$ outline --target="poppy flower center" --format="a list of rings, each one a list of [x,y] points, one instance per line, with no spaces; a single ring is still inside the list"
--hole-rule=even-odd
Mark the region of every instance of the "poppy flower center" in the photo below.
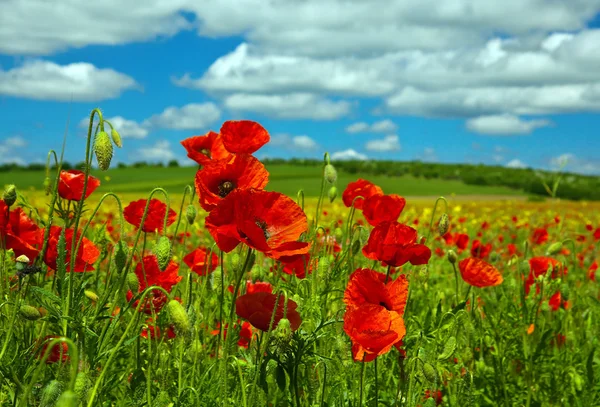
[[[259,219],[256,219],[255,222],[258,227],[262,230],[266,240],[267,240],[270,238],[270,234],[267,230],[267,223]]]
[[[211,158],[211,151],[208,149],[205,148],[200,150],[200,153],[208,157],[209,158]]]
[[[218,187],[218,195],[223,198],[225,197],[231,192],[235,189],[235,185],[233,182],[229,181],[223,181]]]
[[[379,305],[384,307],[386,310],[390,311],[390,307],[383,301],[382,300],[379,304]]]

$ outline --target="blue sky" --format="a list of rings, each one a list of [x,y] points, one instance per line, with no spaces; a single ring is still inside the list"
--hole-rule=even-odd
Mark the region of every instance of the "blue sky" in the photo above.
[[[567,1],[517,0],[490,2],[475,0],[374,1],[345,3],[335,0],[321,0],[267,2],[260,0],[143,2],[108,0],[97,4],[76,0],[61,1],[59,7],[42,0],[6,0],[0,3],[0,162],[42,162],[50,148],[58,149],[69,118],[67,161],[81,161],[85,143],[82,122],[91,109],[98,106],[124,136],[124,147],[114,153],[116,162],[179,160],[189,164],[179,140],[219,128],[226,119],[258,120],[270,133],[273,141],[256,154],[260,157],[321,157],[326,150],[335,158],[360,158],[480,163],[553,169],[566,161],[570,171],[600,174],[600,35],[599,24],[600,0]]]

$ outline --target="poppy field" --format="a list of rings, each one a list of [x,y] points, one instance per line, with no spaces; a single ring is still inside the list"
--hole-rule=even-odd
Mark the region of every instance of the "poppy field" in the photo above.
[[[21,190],[17,179],[6,187],[0,205],[1,254],[0,277],[0,406],[424,406],[600,406],[600,277],[600,203],[551,199],[543,203],[509,199],[479,202],[439,198],[413,200],[391,190],[361,174],[343,183],[325,152],[315,198],[300,188],[292,194],[279,192],[270,186],[270,173],[255,155],[271,139],[268,130],[253,120],[225,121],[219,129],[181,140],[181,146],[197,167],[184,190],[151,189],[144,193],[101,193],[102,177],[91,175],[93,165],[106,172],[123,143],[118,132],[96,108],[91,114],[83,169],[61,169],[60,151],[49,153],[43,193]],[[561,187],[559,181],[545,186],[551,196]]]

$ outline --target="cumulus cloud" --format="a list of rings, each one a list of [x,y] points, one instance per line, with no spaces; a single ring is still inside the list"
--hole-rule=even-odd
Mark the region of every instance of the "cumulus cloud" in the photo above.
[[[507,163],[506,164],[505,166],[509,168],[526,168],[527,166],[525,163],[518,159],[513,159]]]
[[[365,122],[360,122],[354,123],[345,128],[348,133],[359,133],[368,132],[377,133],[375,132],[388,133],[397,130],[397,125],[389,119],[379,121],[375,122],[370,125]]]
[[[550,167],[552,170],[556,170],[587,174],[593,174],[597,175],[600,174],[600,161],[597,159],[592,159],[578,156],[572,153],[564,153],[549,160]]]
[[[523,120],[516,116],[509,114],[504,114],[500,115],[482,116],[467,120],[466,125],[467,129],[478,134],[491,135],[520,135],[531,134],[535,129],[545,127],[552,125],[551,121],[543,119],[533,120]]]
[[[158,140],[155,144],[146,146],[140,148],[133,154],[130,157],[136,161],[164,162],[176,159],[176,155],[172,149],[170,141],[165,140]]]
[[[368,141],[365,145],[365,149],[369,151],[378,152],[383,152],[398,151],[402,148],[399,142],[399,137],[396,135],[388,135],[381,139],[376,139]]]
[[[22,165],[26,164],[25,160],[21,156],[21,149],[27,146],[27,141],[23,137],[19,136],[12,136],[0,141],[0,164],[7,164],[12,163]]]
[[[91,102],[117,98],[126,90],[140,88],[133,78],[112,69],[100,69],[91,64],[82,62],[65,65],[59,65],[52,62],[40,60],[31,60],[22,65],[9,70],[0,70],[0,95],[40,100],[69,101]]]
[[[293,136],[288,134],[277,134],[272,137],[269,146],[283,148],[287,150],[296,151],[314,151],[318,149],[318,145],[315,140],[310,137],[306,135]]]
[[[439,159],[437,153],[435,149],[430,147],[426,147],[421,154],[418,154],[415,158],[424,162],[435,162],[439,161]]]
[[[208,127],[219,119],[221,115],[220,109],[212,102],[198,104],[194,103],[185,105],[181,107],[171,106],[164,109],[162,113],[154,115],[144,121],[143,123],[144,127],[173,129],[178,130],[192,130],[203,129]]]
[[[121,116],[116,116],[105,119],[110,122],[123,138],[131,138],[142,139],[146,137],[149,133],[149,128],[135,121],[126,119]],[[89,125],[89,117],[84,117],[79,123],[79,128],[87,129]]]
[[[338,161],[359,160],[363,161],[367,160],[367,156],[361,153],[359,153],[353,149],[349,149],[341,151],[335,152],[330,156],[332,161]]]
[[[346,101],[334,101],[311,94],[307,93],[290,93],[292,94],[274,95],[234,94],[225,98],[224,105],[231,110],[259,112],[268,116],[285,119],[304,118],[319,120],[332,120],[346,115],[350,112],[351,104]]]

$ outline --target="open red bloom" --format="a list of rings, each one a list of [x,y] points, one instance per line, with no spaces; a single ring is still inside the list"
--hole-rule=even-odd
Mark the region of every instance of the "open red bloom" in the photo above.
[[[352,349],[354,360],[368,362],[383,354],[387,353],[393,346],[400,344],[406,332],[403,319],[404,311],[408,295],[408,282],[405,275],[401,275],[395,280],[385,282],[386,278],[384,274],[368,269],[357,269],[351,276],[344,294],[344,302],[348,306],[344,318],[344,330],[351,339],[353,344]]]
[[[492,247],[490,243],[484,244],[483,244],[478,240],[474,240],[471,247],[471,253],[472,257],[481,258],[479,259],[484,259],[488,257],[491,251]]]
[[[304,253],[306,254],[294,255],[296,256],[283,257],[279,259],[284,265],[283,272],[289,275],[294,275],[300,279],[304,279],[308,273],[312,272],[314,264],[318,260],[314,259],[311,263],[310,253]]]
[[[213,131],[209,131],[208,133],[202,136],[194,136],[181,141],[181,145],[186,149],[188,157],[200,165],[206,165],[215,160],[227,159],[232,155],[225,148],[221,136],[217,133]]]
[[[270,141],[270,137],[266,129],[256,122],[247,120],[241,120],[239,121],[227,121],[221,126],[220,133],[225,147],[230,153],[241,154],[252,154]]]
[[[84,236],[75,257],[75,263],[74,272],[88,272],[94,270],[94,264],[100,255],[100,250],[87,238]],[[62,229],[60,226],[51,226],[46,254],[44,260],[45,263],[51,270],[57,270],[58,248],[58,243]],[[71,272],[71,265],[68,264],[71,258],[72,246],[74,235],[73,229],[66,229],[65,234],[66,249],[65,258],[67,264],[66,268],[67,272]],[[80,236],[79,232],[76,237],[76,243]]]
[[[186,255],[183,259],[184,262],[192,271],[200,276],[203,276],[215,270],[218,265],[218,257],[213,251],[209,258],[208,253],[205,248],[198,248]]]
[[[38,255],[43,243],[43,231],[23,212],[22,208],[16,208],[8,214],[8,208],[4,201],[0,199],[0,238],[4,241],[5,249],[12,249],[16,257],[22,255],[26,255],[31,261]]]
[[[300,207],[290,198],[280,193],[251,189],[238,189],[226,196],[216,208],[212,210],[205,220],[206,227],[214,238],[219,248],[225,252],[231,252],[239,243],[243,243],[263,253],[269,257],[277,259],[283,256],[290,256],[308,252],[310,244],[306,242],[298,242],[300,235],[308,230],[307,217]]]
[[[157,199],[151,199],[148,211],[142,229],[144,232],[153,233],[157,230],[159,234],[163,232],[164,220],[167,208],[166,204]],[[146,198],[131,202],[123,211],[125,220],[129,223],[139,228],[141,224],[147,202]],[[176,212],[169,208],[167,223],[167,226],[171,225],[176,219]]]
[[[542,244],[548,241],[549,236],[548,232],[546,228],[539,228],[535,229],[531,238],[531,241],[536,244]]]
[[[249,294],[259,292],[265,292],[272,293],[273,288],[271,284],[267,282],[262,282],[258,281],[254,283],[252,283],[249,279],[246,283],[246,294]]]
[[[257,159],[250,155],[244,154],[242,155],[237,155],[229,161],[226,160],[214,162],[198,171],[195,178],[195,185],[200,204],[205,211],[210,211],[215,208],[220,201],[230,193],[237,189],[245,189],[249,188],[262,189],[267,185],[269,174],[262,163]]]
[[[84,190],[85,174],[83,171],[75,170],[63,170],[60,174],[58,189],[58,193],[61,198],[68,200],[77,201],[81,200]],[[85,192],[85,198],[89,197],[90,194],[100,186],[100,180],[97,178],[92,176],[88,176],[88,180]]]
[[[374,195],[382,195],[383,193],[382,189],[369,181],[363,179],[359,179],[356,181],[348,184],[342,195],[342,199],[346,207],[351,207],[354,201],[354,207],[357,209],[363,209],[364,200]]]
[[[252,327],[250,323],[245,320],[240,327],[239,338],[238,343],[237,341],[238,346],[242,347],[247,349],[252,339],[253,332],[252,331]],[[211,331],[211,335],[219,335],[221,323],[217,322],[217,329]],[[226,324],[224,328],[224,339],[226,339],[228,331],[229,324]],[[239,326],[239,320],[235,326],[235,327]]]
[[[183,278],[178,275],[179,267],[177,263],[170,261],[164,272],[160,270],[157,259],[155,255],[150,255],[144,257],[142,262],[138,263],[135,270],[135,273],[139,281],[139,290],[137,294],[143,292],[147,287],[154,286],[159,286],[163,288],[168,292],[171,292],[173,286],[177,284]],[[159,312],[169,299],[162,291],[157,290],[153,290],[153,292],[147,295],[144,303],[140,310],[150,315],[154,307],[154,312]],[[127,297],[129,302],[135,294],[128,290]],[[138,307],[138,301],[136,301],[134,307]]]
[[[376,194],[365,199],[363,203],[363,214],[370,225],[375,226],[384,221],[397,221],[406,204],[405,198],[395,194],[386,195]]]
[[[493,266],[479,258],[471,257],[472,258],[467,258],[459,262],[459,267],[461,275],[464,281],[473,286],[478,287],[482,287],[495,286],[499,285],[503,282],[503,278],[499,271]]]
[[[241,295],[236,301],[236,314],[240,317],[250,322],[254,327],[263,331],[268,331],[272,315],[275,309],[275,315],[273,323],[273,328],[277,327],[277,325],[282,318],[287,318],[290,322],[291,328],[293,331],[297,330],[301,323],[301,318],[297,310],[297,304],[291,299],[287,299],[287,312],[284,316],[284,296],[280,295],[276,305],[277,295],[266,292],[254,292],[256,293]]]
[[[153,318],[149,318],[146,320],[147,328],[142,329],[140,336],[147,339],[149,338],[158,340],[162,339],[164,335],[164,330],[163,332]],[[166,331],[166,339],[173,339],[177,336],[173,325],[168,325]]]
[[[48,358],[46,360],[46,364],[55,363],[59,361],[66,362],[69,360],[68,351],[68,345],[64,342],[60,342],[51,348]],[[55,339],[61,337],[53,335],[49,335],[42,339],[43,343],[40,350],[38,354],[38,358],[41,359],[43,358],[51,342]]]
[[[382,222],[374,228],[371,232],[366,246],[363,247],[363,253],[368,259],[381,261],[386,265],[394,267],[398,267],[403,265],[408,262],[415,265],[427,264],[431,256],[431,251],[427,246],[417,243],[417,231],[409,226],[396,222]]]
[[[557,272],[561,266],[561,263],[557,260],[549,257],[540,256],[529,259],[530,269],[534,276],[535,277],[545,274],[548,270],[552,270],[552,278],[555,278]]]

